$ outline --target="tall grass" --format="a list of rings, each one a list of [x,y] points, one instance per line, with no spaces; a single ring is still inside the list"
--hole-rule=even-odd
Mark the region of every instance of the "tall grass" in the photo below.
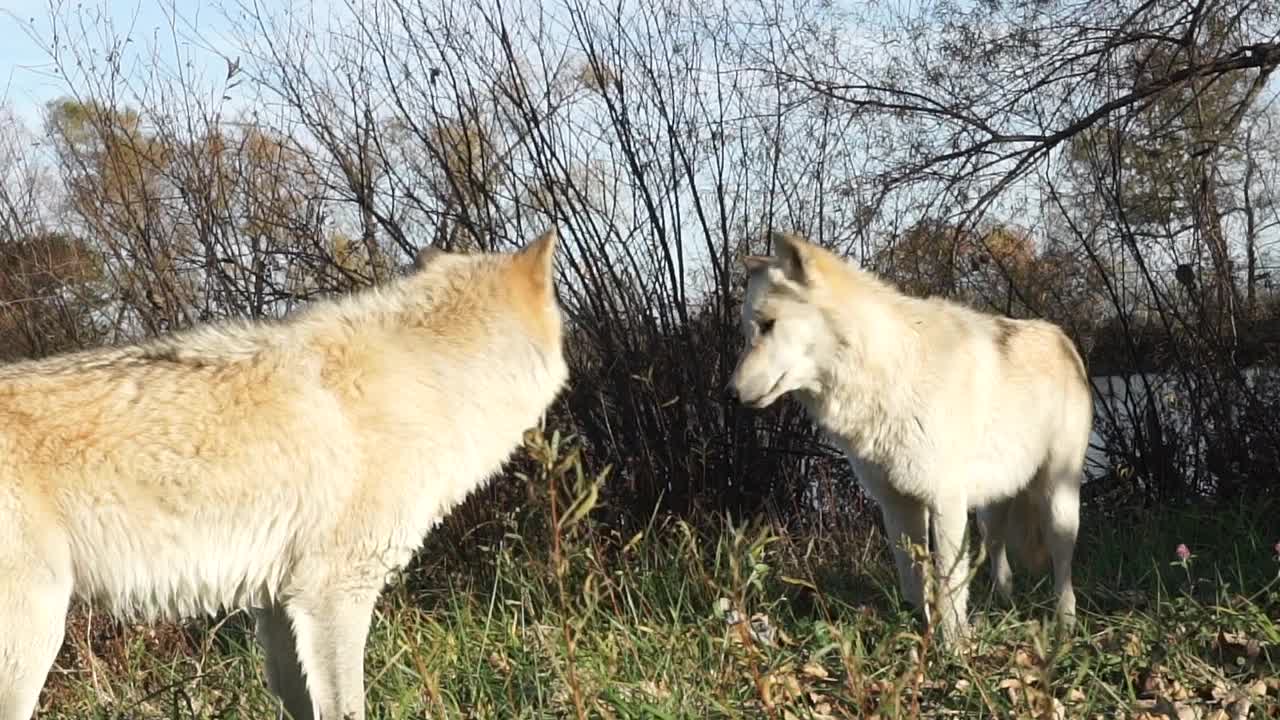
[[[920,620],[900,603],[883,539],[875,532],[788,538],[763,521],[728,518],[701,530],[674,516],[655,516],[630,537],[594,523],[600,488],[608,473],[585,469],[573,439],[530,432],[521,466],[531,502],[469,535],[436,534],[402,582],[396,582],[379,603],[366,658],[367,701],[372,718],[570,718],[1125,717],[1167,711],[1193,717],[1280,717],[1280,567],[1274,547],[1280,530],[1263,510],[1246,507],[1205,508],[1196,513],[1131,516],[1086,508],[1077,565],[1081,611],[1077,631],[1059,642],[1048,626],[1053,600],[1047,579],[1018,577],[1017,608],[1002,608],[987,592],[984,572],[976,582],[974,643],[967,653],[954,657],[932,644]],[[170,628],[123,628],[83,612],[77,615],[42,702],[43,718],[253,718],[273,716],[275,705],[261,682],[260,655],[243,614]],[[1187,562],[1176,562],[1174,548],[1183,542],[1192,553]]]

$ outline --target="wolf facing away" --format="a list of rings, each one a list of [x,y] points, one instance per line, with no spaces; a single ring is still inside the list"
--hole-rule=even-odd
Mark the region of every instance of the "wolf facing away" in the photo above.
[[[170,619],[250,607],[265,655],[267,683],[292,718],[364,719],[363,653],[375,602],[386,582],[449,510],[499,470],[568,380],[552,269],[558,234],[553,229],[517,253],[421,252],[413,272],[383,287],[315,303],[285,321],[215,325],[132,346],[90,351],[0,367],[0,720],[28,720],[62,641],[69,602],[78,597],[122,618]]]
[[[1069,628],[1076,615],[1071,566],[1078,528],[1079,488],[1092,425],[1092,397],[1082,360],[1068,337],[1051,322],[996,317],[941,298],[916,299],[795,234],[774,234],[775,256],[745,258],[748,280],[741,320],[746,344],[728,388],[746,405],[763,409],[784,395],[792,394],[847,457],[861,484],[880,506],[904,597],[928,616],[922,575],[901,540],[927,547],[931,525],[943,639],[961,639],[967,635],[968,558],[964,546],[969,511],[976,509],[997,590],[1009,598],[1013,578],[1006,554],[1006,544],[1037,570],[1051,557],[1059,620]]]

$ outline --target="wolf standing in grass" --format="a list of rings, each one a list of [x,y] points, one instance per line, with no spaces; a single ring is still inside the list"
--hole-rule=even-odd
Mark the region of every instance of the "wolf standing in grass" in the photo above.
[[[958,639],[967,634],[968,559],[964,544],[969,510],[977,510],[996,586],[1007,598],[1013,589],[1005,542],[1038,571],[1051,556],[1059,619],[1069,627],[1076,611],[1070,568],[1078,527],[1079,489],[1092,423],[1092,398],[1083,363],[1068,336],[1049,322],[996,317],[943,299],[913,299],[831,253],[796,236],[775,234],[776,257],[747,257],[748,284],[741,321],[747,344],[729,387],[747,405],[762,409],[790,392],[845,453],[861,483],[881,508],[904,596],[928,615],[922,574],[902,545],[902,538],[926,547],[932,525],[942,637]]]
[[[76,596],[125,618],[177,618],[235,608],[252,608],[266,659],[266,680],[293,718],[364,719],[363,656],[372,610],[389,574],[405,564],[433,525],[506,462],[567,381],[560,313],[553,287],[554,230],[515,254],[421,253],[414,272],[388,287],[314,304],[306,311],[282,322],[214,326],[131,347],[91,351],[0,368],[0,720],[29,720],[62,639],[69,602]]]

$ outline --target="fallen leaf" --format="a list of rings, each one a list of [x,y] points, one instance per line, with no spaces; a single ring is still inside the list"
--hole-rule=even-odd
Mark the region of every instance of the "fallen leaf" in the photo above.
[[[829,677],[829,674],[825,667],[818,663],[809,660],[802,668],[802,672],[808,676],[820,679],[825,679]]]
[[[1175,716],[1179,720],[1201,720],[1201,712],[1194,706],[1180,703],[1173,706]]]
[[[1157,665],[1143,670],[1139,674],[1137,685],[1139,698],[1151,698],[1166,694],[1170,686],[1161,667]]]
[[[1225,702],[1232,694],[1230,688],[1220,679],[1214,681],[1207,694],[1209,699],[1219,702]]]
[[[1249,698],[1241,698],[1232,703],[1226,708],[1229,714],[1230,720],[1247,720],[1252,703]]]
[[[1011,703],[1017,703],[1018,699],[1018,691],[1023,687],[1021,681],[1016,678],[1007,678],[999,683],[998,688],[1004,690],[1008,698]]]
[[[503,675],[510,675],[511,667],[506,657],[502,656],[498,652],[494,651],[488,656],[488,660],[491,666],[498,672]]]
[[[645,680],[638,684],[641,689],[651,697],[658,699],[665,699],[670,697],[670,692],[664,687],[659,685],[651,680]]]
[[[1136,634],[1129,632],[1126,636],[1122,646],[1122,652],[1126,655],[1133,657],[1138,657],[1144,654],[1142,642]]]
[[[1175,703],[1164,697],[1157,697],[1153,699],[1139,700],[1135,705],[1145,711],[1135,716],[1148,718],[1152,720],[1168,720],[1172,718],[1176,720],[1201,720],[1201,712],[1194,706],[1183,703]]]
[[[1220,630],[1215,639],[1215,649],[1222,657],[1223,661],[1232,662],[1240,659],[1255,660],[1261,652],[1261,645],[1256,639],[1248,637],[1241,633],[1233,632],[1226,632]]]

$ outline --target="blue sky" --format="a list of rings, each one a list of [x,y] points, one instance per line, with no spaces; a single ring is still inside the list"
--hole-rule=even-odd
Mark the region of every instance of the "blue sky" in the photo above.
[[[203,44],[225,36],[229,25],[222,11],[207,1],[177,0],[90,0],[82,5],[86,23],[98,13],[110,20],[109,30],[90,29],[90,48],[101,55],[107,33],[134,38],[129,50],[134,58],[148,55],[151,48],[156,47],[164,63],[173,63],[179,52],[186,56],[189,52],[198,65],[197,72],[210,75],[223,72],[225,62]],[[43,104],[67,92],[67,84],[53,72],[54,67],[42,44],[52,36],[49,0],[0,0],[0,104],[7,105],[33,129],[37,129]],[[63,18],[73,17],[74,4],[64,1]]]

